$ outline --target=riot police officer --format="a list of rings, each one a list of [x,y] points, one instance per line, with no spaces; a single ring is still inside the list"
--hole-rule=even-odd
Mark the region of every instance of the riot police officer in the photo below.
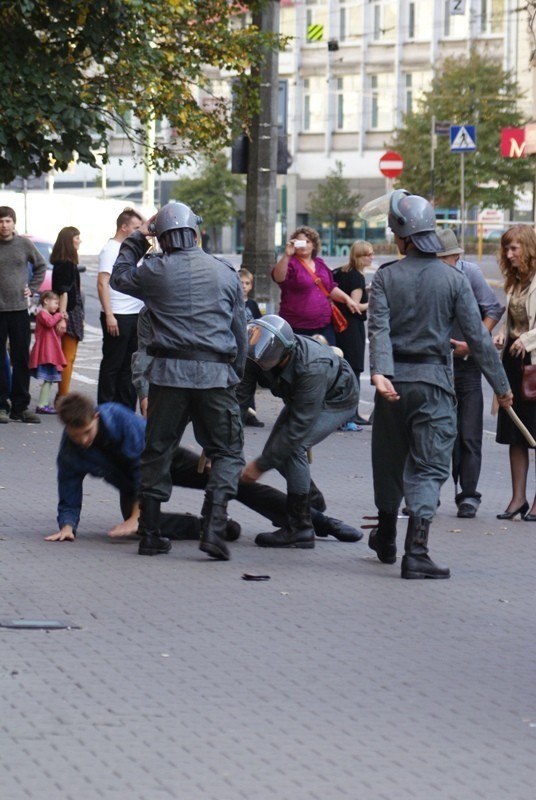
[[[448,479],[452,450],[456,435],[456,415],[450,346],[450,336],[453,320],[458,323],[476,361],[497,395],[501,406],[507,409],[513,402],[507,378],[487,330],[483,327],[479,309],[466,276],[435,257],[443,248],[437,235],[434,209],[424,198],[400,189],[391,194],[388,220],[403,258],[378,270],[372,283],[369,309],[370,373],[376,392],[372,441],[372,458],[375,501],[378,511],[378,527],[370,534],[369,545],[384,563],[396,562],[396,524],[399,507],[404,497],[409,516],[401,576],[408,579],[450,577],[449,568],[436,565],[428,555],[429,527],[438,505],[441,486]]]
[[[235,391],[243,373],[247,347],[247,330],[242,285],[232,265],[205,252],[197,246],[197,226],[201,221],[185,203],[169,202],[151,220],[125,239],[114,267],[110,284],[114,289],[144,300],[150,316],[151,339],[147,352],[154,357],[148,370],[149,386],[146,444],[141,460],[140,505],[140,555],[167,553],[172,545],[159,534],[160,503],[168,500],[172,490],[171,466],[175,449],[191,419],[196,438],[212,464],[201,515],[203,519],[200,549],[212,557],[226,561],[230,557],[225,541],[227,501],[235,496],[240,473],[244,463],[242,426]],[[140,266],[136,266],[149,247],[146,237],[155,232],[163,253],[146,255]]]

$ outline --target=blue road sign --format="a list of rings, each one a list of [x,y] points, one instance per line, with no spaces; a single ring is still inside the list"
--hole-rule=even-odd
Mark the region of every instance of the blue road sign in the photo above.
[[[453,126],[450,127],[450,148],[451,152],[471,152],[476,150],[476,129],[474,125]]]

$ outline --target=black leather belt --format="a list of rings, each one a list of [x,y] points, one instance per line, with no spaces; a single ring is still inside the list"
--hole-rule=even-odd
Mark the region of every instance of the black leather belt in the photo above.
[[[449,362],[449,358],[445,356],[426,354],[410,354],[394,353],[394,359],[395,363],[427,364],[436,365],[448,366]]]
[[[235,354],[226,354],[203,350],[188,350],[164,348],[149,346],[147,350],[148,355],[161,358],[170,358],[184,360],[195,360],[220,363],[232,363],[235,359]]]

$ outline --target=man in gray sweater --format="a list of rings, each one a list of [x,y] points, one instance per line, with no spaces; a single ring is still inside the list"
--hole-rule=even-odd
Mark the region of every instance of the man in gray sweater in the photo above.
[[[46,271],[45,261],[30,240],[15,233],[16,215],[14,210],[7,206],[0,206],[0,366],[0,423],[8,423],[10,419],[14,421],[29,423],[40,423],[40,417],[29,410],[30,396],[29,386],[30,382],[29,355],[31,336],[28,308],[28,297],[38,290],[43,281]],[[12,375],[9,374],[9,368],[2,368],[6,362],[6,348],[8,338]],[[33,265],[32,275],[29,280],[28,263]]]

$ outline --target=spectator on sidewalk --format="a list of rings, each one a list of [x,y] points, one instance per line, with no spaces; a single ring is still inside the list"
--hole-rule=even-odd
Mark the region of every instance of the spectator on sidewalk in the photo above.
[[[81,242],[80,231],[72,226],[67,226],[59,232],[50,257],[50,261],[53,266],[52,279],[52,288],[60,297],[59,311],[67,317],[67,324],[66,331],[62,337],[62,347],[66,362],[58,390],[57,399],[69,393],[73,370],[79,343],[84,338],[84,302],[81,288],[78,252]]]
[[[254,427],[264,427],[264,423],[258,419],[256,412],[255,397],[258,376],[254,369],[250,376],[248,373],[248,367],[250,363],[253,368],[252,362],[246,362],[245,373],[242,383],[242,387],[249,387],[250,396],[247,403],[247,410],[244,417],[244,412],[242,412],[243,424]],[[243,288],[246,314],[246,320],[248,324],[253,320],[261,318],[262,314],[256,301],[249,297],[254,285],[254,276],[250,271],[244,268],[239,268],[238,273]]]
[[[40,391],[36,410],[37,414],[56,414],[56,410],[50,402],[50,394],[52,390],[53,384],[61,382],[61,373],[66,363],[61,344],[61,337],[66,329],[66,320],[59,310],[59,296],[53,291],[43,291],[40,298],[40,309],[36,317],[35,342],[30,354],[30,368],[32,376],[43,381]]]
[[[97,400],[99,404],[107,402],[120,402],[133,410],[136,406],[136,395],[131,378],[131,358],[137,347],[137,325],[139,312],[143,305],[143,301],[113,289],[109,285],[113,267],[125,238],[140,227],[144,218],[132,208],[125,208],[117,218],[115,235],[104,246],[99,255],[97,289],[102,308],[100,319],[103,334],[102,349],[102,358],[99,371]]]
[[[27,423],[40,423],[40,417],[27,409],[31,401],[29,359],[31,338],[30,319],[28,312],[28,300],[40,287],[45,276],[46,268],[44,259],[30,240],[15,233],[16,212],[8,206],[0,206],[0,423],[8,423],[9,420]],[[28,278],[28,262],[33,266],[30,282]],[[7,356],[7,343],[9,339],[9,360]]]
[[[457,434],[452,454],[452,475],[456,490],[455,501],[458,508],[457,516],[461,518],[474,518],[481,501],[481,495],[477,488],[480,475],[482,458],[483,415],[482,373],[463,338],[459,324],[455,323],[451,333],[451,344],[453,352],[454,384],[456,395]],[[467,277],[479,308],[484,326],[490,333],[500,320],[504,312],[504,307],[488,284],[479,266],[462,258],[463,252],[452,229],[444,228],[437,233],[444,248],[436,255],[447,263],[461,270]]]

